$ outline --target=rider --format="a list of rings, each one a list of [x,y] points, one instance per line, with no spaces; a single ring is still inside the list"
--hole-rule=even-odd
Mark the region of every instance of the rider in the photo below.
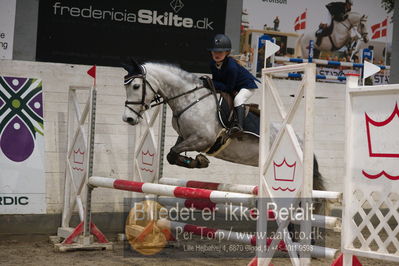
[[[347,0],[344,2],[332,2],[326,5],[326,9],[324,9],[324,14],[322,22],[320,23],[318,31],[316,33],[317,41],[316,39],[316,44],[318,47],[321,43],[321,41],[324,36],[328,36],[332,31],[333,20],[340,22],[346,19],[346,14],[351,11],[352,6],[353,4],[353,0]]]
[[[212,79],[216,89],[230,94],[234,99],[234,106],[235,120],[228,132],[229,135],[242,132],[245,113],[245,109],[244,105],[249,98],[253,95],[254,89],[258,88],[255,82],[256,78],[246,69],[238,63],[236,60],[229,56],[232,48],[230,38],[223,34],[217,34],[212,41],[211,47],[208,49],[211,53],[212,59],[210,65],[212,75]]]

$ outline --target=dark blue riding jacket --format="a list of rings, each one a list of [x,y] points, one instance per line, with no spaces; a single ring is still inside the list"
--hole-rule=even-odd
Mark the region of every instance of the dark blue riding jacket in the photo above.
[[[246,69],[242,66],[237,63],[236,60],[230,57],[226,57],[220,69],[216,68],[216,63],[213,59],[210,65],[212,76],[213,81],[216,89],[225,92],[229,93],[236,92],[243,88],[250,89],[254,89],[258,88],[255,82],[256,78]]]

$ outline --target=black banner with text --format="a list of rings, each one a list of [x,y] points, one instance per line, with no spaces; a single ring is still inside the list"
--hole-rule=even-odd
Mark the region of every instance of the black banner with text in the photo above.
[[[39,11],[37,50],[36,57],[37,61],[83,64],[91,64],[111,66],[120,66],[122,59],[131,56],[140,61],[159,61],[177,64],[186,70],[197,72],[208,72],[209,56],[207,50],[210,40],[215,34],[224,32],[227,0],[148,0],[144,1],[116,0],[111,1],[107,0],[40,0]]]

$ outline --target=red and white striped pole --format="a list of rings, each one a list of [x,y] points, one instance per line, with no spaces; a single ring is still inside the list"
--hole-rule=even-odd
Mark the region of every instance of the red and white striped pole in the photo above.
[[[102,177],[93,176],[89,178],[88,183],[93,186],[98,187],[110,188],[135,192],[153,194],[161,196],[165,196],[190,199],[200,199],[209,200],[214,203],[231,203],[236,205],[240,205],[252,207],[255,206],[256,197],[253,195],[238,193],[218,191],[205,189],[182,187],[167,185],[132,181]]]
[[[233,184],[223,183],[209,182],[190,180],[186,180],[173,178],[169,178],[163,177],[158,181],[162,184],[172,185],[184,187],[198,188],[215,190],[242,193],[256,195],[258,194],[258,186],[251,185]],[[340,192],[329,191],[313,190],[312,193],[312,198],[321,198],[331,200],[335,200],[340,201],[342,197],[342,193]]]
[[[212,190],[227,191],[241,193],[256,195],[257,195],[258,191],[258,187],[256,186],[251,185],[231,184],[224,183],[208,182],[191,180],[187,180],[172,178],[163,177],[158,181],[162,184],[165,184],[178,186],[182,186],[196,188],[208,189]]]

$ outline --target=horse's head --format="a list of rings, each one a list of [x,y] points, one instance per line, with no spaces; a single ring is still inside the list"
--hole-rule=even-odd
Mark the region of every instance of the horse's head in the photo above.
[[[361,39],[360,38],[366,43],[369,41],[368,38],[367,21],[368,17],[365,15],[364,14],[362,15],[356,12],[349,12],[347,18],[350,24],[350,28],[355,28],[357,32],[357,39]]]
[[[370,40],[368,38],[367,21],[368,17],[366,15],[362,15],[362,16],[358,25],[357,30],[361,37],[364,43],[366,43]]]
[[[150,107],[151,102],[154,97],[155,93],[146,78],[146,72],[145,68],[137,63],[133,59],[129,64],[125,64],[123,67],[128,73],[124,78],[124,82],[126,93],[125,110],[123,116],[123,121],[132,125],[136,125],[141,121],[142,117],[142,113]]]

